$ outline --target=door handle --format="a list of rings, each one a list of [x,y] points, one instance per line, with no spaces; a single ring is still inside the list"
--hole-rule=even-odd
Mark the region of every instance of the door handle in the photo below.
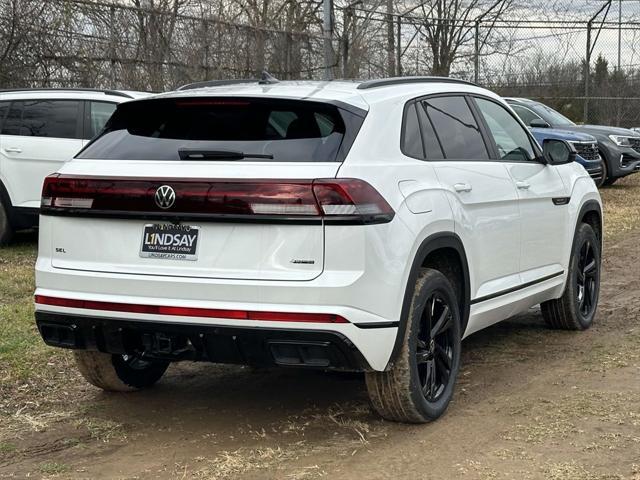
[[[470,192],[472,191],[472,187],[470,184],[466,183],[455,183],[453,187],[456,192]]]
[[[8,147],[3,150],[8,153],[22,153],[22,149],[17,147]]]
[[[516,185],[518,189],[524,190],[528,190],[530,187],[530,183],[529,183],[525,181],[516,181]]]

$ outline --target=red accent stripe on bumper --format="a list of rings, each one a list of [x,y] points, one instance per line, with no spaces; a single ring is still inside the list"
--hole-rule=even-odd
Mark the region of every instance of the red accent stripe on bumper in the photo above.
[[[320,313],[302,313],[232,310],[165,306],[132,304],[69,299],[37,295],[35,295],[35,304],[73,308],[120,312],[175,316],[247,320],[283,322],[337,323],[350,323],[340,315]]]

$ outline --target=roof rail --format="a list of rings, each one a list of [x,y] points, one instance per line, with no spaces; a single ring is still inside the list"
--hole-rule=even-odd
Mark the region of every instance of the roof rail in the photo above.
[[[395,77],[373,80],[365,81],[359,84],[357,88],[361,90],[387,86],[417,83],[455,83],[476,86],[474,83],[463,80],[456,79],[448,77],[426,76],[409,76],[405,77]]]
[[[259,79],[236,79],[234,80],[212,80],[196,82],[178,87],[176,90],[178,91],[209,87],[223,86],[239,84],[257,83]]]
[[[200,88],[224,86],[239,84],[257,83],[261,85],[267,85],[279,83],[279,80],[271,75],[267,70],[262,71],[260,79],[237,79],[215,80],[202,81],[184,85],[177,88],[176,91],[188,90]]]
[[[103,93],[107,95],[110,95],[128,98],[134,98],[133,96],[121,91],[106,89],[80,88],[81,87],[76,88],[50,87],[46,87],[42,88],[26,88],[4,89],[0,89],[0,93],[24,92],[33,91],[57,91],[61,92],[68,91],[91,92],[99,93]]]

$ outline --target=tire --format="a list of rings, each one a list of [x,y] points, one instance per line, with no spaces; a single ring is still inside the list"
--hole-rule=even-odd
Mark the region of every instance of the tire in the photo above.
[[[607,178],[603,183],[604,186],[610,186],[614,184],[620,178]]]
[[[435,269],[421,269],[416,282],[401,350],[396,360],[387,372],[366,372],[366,385],[373,408],[385,419],[394,421],[410,423],[424,423],[438,418],[444,413],[453,395],[454,387],[460,364],[461,336],[460,312],[454,289],[446,277]],[[430,334],[437,330],[436,335]]]
[[[9,221],[7,209],[0,198],[0,246],[4,246],[10,243],[13,236],[13,229]]]
[[[541,304],[542,314],[546,322],[551,328],[567,330],[585,330],[591,326],[597,309],[600,285],[601,256],[600,243],[593,229],[589,224],[582,223],[577,230],[569,266],[566,285],[562,297]]]
[[[77,367],[84,378],[91,384],[106,391],[121,392],[134,391],[150,387],[162,377],[170,362],[141,360],[139,357],[109,354],[100,352],[82,350],[74,352]]]

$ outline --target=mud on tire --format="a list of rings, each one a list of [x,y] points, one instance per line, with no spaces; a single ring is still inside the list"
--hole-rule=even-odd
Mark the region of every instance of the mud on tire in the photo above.
[[[423,423],[437,418],[443,414],[451,400],[460,363],[460,351],[461,331],[459,307],[453,287],[443,274],[433,269],[421,269],[417,278],[401,349],[394,363],[387,372],[366,372],[366,384],[373,407],[383,418],[394,421],[413,423]]]
[[[591,326],[596,312],[599,294],[601,259],[600,242],[592,227],[582,222],[577,230],[572,251],[566,285],[561,298],[541,303],[541,312],[546,322],[551,328],[569,330],[585,330]]]
[[[82,351],[74,352],[76,363],[81,374],[90,384],[107,391],[123,392],[134,391],[149,387],[156,383],[162,376],[168,367],[169,362],[142,360],[135,356],[117,355],[93,351]]]

